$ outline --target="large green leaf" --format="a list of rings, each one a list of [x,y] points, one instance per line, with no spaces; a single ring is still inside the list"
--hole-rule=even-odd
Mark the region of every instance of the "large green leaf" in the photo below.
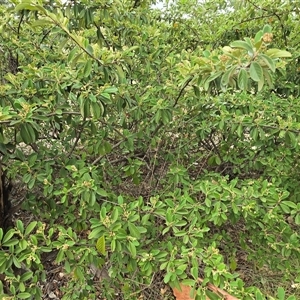
[[[276,49],[272,48],[274,49],[269,49],[264,53],[268,56],[272,58],[287,58],[292,56],[290,52],[284,50]]]
[[[231,43],[230,46],[236,48],[240,48],[246,50],[250,53],[253,54],[254,52],[253,46],[250,44],[244,41],[235,41]]]
[[[225,86],[228,85],[230,79],[233,75],[237,68],[237,66],[233,66],[227,70],[223,75],[221,79],[221,84]]]
[[[257,57],[261,59],[265,62],[265,64],[272,70],[270,71],[275,72],[276,67],[275,64],[274,60],[268,56],[264,54],[261,54]]]
[[[101,255],[105,255],[106,254],[105,243],[105,236],[100,236],[102,237],[98,238],[96,245],[97,250]]]
[[[243,68],[239,71],[238,78],[238,84],[239,88],[243,90],[247,90],[248,86],[248,76],[247,71]]]
[[[254,61],[254,62],[251,63],[250,68],[249,70],[251,79],[257,82],[261,81],[262,79],[263,81],[263,72],[262,68],[259,63],[258,63]]]

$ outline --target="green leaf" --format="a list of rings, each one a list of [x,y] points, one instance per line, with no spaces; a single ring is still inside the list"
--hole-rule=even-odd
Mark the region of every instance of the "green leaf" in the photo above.
[[[93,47],[89,44],[86,46],[86,50],[88,54],[92,56],[94,51]]]
[[[237,129],[237,133],[238,137],[241,137],[243,133],[243,128],[242,124],[239,124],[238,128]]]
[[[140,237],[140,232],[136,226],[134,224],[130,222],[128,222],[128,226],[131,236],[136,238],[139,239]]]
[[[61,249],[60,249],[58,253],[55,261],[57,262],[55,263],[59,263],[63,261],[65,254],[65,250]]]
[[[27,123],[23,123],[25,124],[21,124],[20,129],[20,133],[21,137],[25,144],[30,144],[36,141],[37,136],[36,135],[35,131],[31,125]]]
[[[195,285],[198,279],[197,277],[197,280],[191,279],[184,279],[180,282],[184,285],[187,286],[191,286],[191,287]]]
[[[27,183],[31,180],[32,176],[30,173],[27,173],[23,175],[23,182],[27,184],[29,184]]]
[[[233,75],[237,68],[237,66],[233,66],[226,71],[225,72],[222,77],[221,79],[221,83],[223,86],[227,86],[232,75]]]
[[[84,68],[83,75],[84,77],[88,77],[91,73],[92,67],[92,61],[89,59],[86,63]]]
[[[35,227],[37,225],[37,221],[34,221],[32,222],[27,226],[25,231],[25,235],[29,235]]]
[[[250,66],[250,76],[254,81],[258,82],[263,80],[263,72],[262,67],[258,64],[260,63],[254,62],[252,62]]]
[[[78,50],[77,47],[74,47],[69,53],[67,60],[69,64],[70,63],[71,63],[74,57]]]
[[[19,230],[22,235],[24,231],[24,226],[21,220],[17,220],[16,225],[17,229]]]
[[[33,27],[44,26],[48,25],[53,24],[53,22],[49,20],[45,19],[40,19],[38,20],[37,20],[31,23],[32,28]]]
[[[99,118],[103,115],[104,111],[102,110],[103,106],[98,104],[100,103],[99,102],[102,103],[100,101],[98,102],[92,102],[90,104],[90,111],[92,116],[96,119],[101,119]]]
[[[255,44],[259,43],[261,40],[263,36],[263,31],[261,30],[257,32],[254,39]]]
[[[236,270],[237,266],[237,261],[235,257],[231,257],[230,262],[230,270],[234,272]]]
[[[15,256],[13,256],[13,263],[15,266],[16,267],[20,269],[21,268],[21,264]]]
[[[32,177],[28,183],[28,188],[31,189],[33,188],[35,183],[36,179],[35,177]]]
[[[258,83],[258,91],[261,91],[264,85],[264,77],[262,77],[262,78]]]
[[[221,300],[221,298],[219,296],[212,292],[208,290],[206,292],[206,297],[207,295],[206,299],[215,300]]]
[[[272,27],[268,24],[266,24],[263,29],[263,34],[266,33],[271,33],[272,31]]]
[[[272,58],[287,58],[292,56],[290,52],[283,50],[276,49],[272,48],[274,49],[269,49],[265,52],[267,56],[271,57]]]
[[[105,237],[103,234],[97,241],[96,246],[96,250],[97,248],[98,252],[104,256],[106,255],[105,244]]]
[[[74,273],[75,278],[79,279],[80,281],[84,281],[85,279],[84,275],[82,271],[82,268],[78,266],[78,267],[75,268]]]
[[[31,298],[32,295],[30,293],[26,292],[21,292],[23,293],[18,293],[17,295],[18,299],[26,299]]]
[[[255,141],[257,141],[258,135],[258,128],[257,127],[253,127],[250,131],[250,134],[251,138]]]
[[[286,143],[294,147],[297,147],[298,143],[297,138],[295,134],[296,133],[290,132],[292,131],[287,131],[285,135],[285,137]]]
[[[80,100],[80,110],[82,117],[87,118],[90,114],[90,107],[88,99],[86,98],[81,97]]]
[[[264,54],[261,54],[257,57],[261,59],[265,62],[265,64],[272,70],[270,71],[275,72],[276,68],[275,63],[270,57]]]
[[[283,203],[289,207],[295,209],[297,209],[297,204],[291,201],[287,201],[289,200],[285,201],[282,201],[282,203]]]
[[[174,274],[172,272],[168,272],[165,276],[164,278],[164,282],[165,284],[169,283],[170,280],[172,275]]]
[[[114,94],[118,92],[118,88],[113,86],[106,88],[103,90],[103,93],[112,94]]]
[[[198,280],[198,277],[199,273],[198,275],[199,270],[198,267],[192,267],[191,270],[191,274],[195,280]]]
[[[97,194],[101,195],[99,196],[107,197],[108,195],[106,191],[102,188],[97,188]]]
[[[238,84],[239,88],[243,90],[247,90],[248,86],[248,75],[245,69],[243,68],[242,68],[239,73],[238,78]]]
[[[23,2],[25,3],[21,3],[17,5],[16,5],[15,9],[16,11],[25,10],[37,11],[40,10],[38,7],[29,3]]]
[[[255,300],[265,300],[265,299],[262,295],[260,291],[256,291],[255,296]]]
[[[16,232],[14,229],[10,229],[4,236],[3,241],[2,239],[2,244],[10,240],[12,237]]]
[[[130,254],[131,252],[132,258],[134,258],[136,257],[136,248],[134,244],[130,241],[129,242],[128,247]]]
[[[284,213],[289,214],[290,213],[290,209],[286,204],[282,203],[279,204],[279,205]]]
[[[269,86],[269,88],[273,88],[274,87],[273,84],[272,78],[269,72],[269,71],[264,68],[263,71],[264,77],[267,82]]]
[[[83,54],[81,51],[80,53],[75,56],[72,60],[71,62],[70,60],[71,67],[74,68],[79,60]]]
[[[2,243],[3,246],[7,247],[15,245],[19,243],[19,240],[17,239],[13,239],[9,240],[5,242]]]
[[[116,75],[117,73],[119,83],[125,83],[126,81],[126,77],[124,72],[121,66],[117,65],[115,66],[116,70]]]
[[[281,287],[279,287],[277,291],[278,300],[284,300],[285,298],[285,292],[283,288]]]
[[[218,71],[218,72],[213,73],[206,79],[205,83],[209,83],[216,79],[216,78],[220,77],[223,72],[222,71]]]
[[[20,281],[24,282],[28,280],[33,277],[33,272],[29,271],[27,272],[25,272],[25,273],[21,275],[20,280]]]
[[[90,233],[88,237],[89,239],[93,239],[99,236],[99,234],[103,234],[103,229],[102,227],[98,227],[94,229],[93,229],[91,233]]]
[[[300,213],[298,213],[297,215],[296,213],[295,219],[295,223],[296,225],[300,225]]]
[[[247,42],[239,40],[240,41],[235,41],[230,44],[231,47],[236,48],[240,48],[246,50],[252,54],[254,53],[253,47],[252,45],[247,43]]]

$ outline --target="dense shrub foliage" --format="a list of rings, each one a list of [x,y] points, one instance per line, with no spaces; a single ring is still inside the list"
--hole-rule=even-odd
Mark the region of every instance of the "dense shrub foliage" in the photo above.
[[[0,56],[1,63],[0,108],[1,205],[0,254],[0,299],[42,299],[42,284],[46,279],[45,258],[51,254],[69,280],[62,290],[63,299],[138,299],[158,276],[168,286],[191,285],[199,299],[218,299],[207,290],[208,281],[240,299],[295,299],[300,294],[299,237],[300,214],[299,115],[299,7],[292,1],[263,0],[258,6],[255,1],[174,1],[162,10],[147,1],[34,1],[1,1]],[[243,270],[243,264],[251,266],[258,277],[266,271],[279,276],[272,290],[264,289],[264,283],[249,279]],[[107,271],[107,278],[95,282],[91,267]],[[25,220],[15,219],[12,226],[12,214],[20,208],[31,216]],[[3,189],[9,179],[14,183],[9,200]]]

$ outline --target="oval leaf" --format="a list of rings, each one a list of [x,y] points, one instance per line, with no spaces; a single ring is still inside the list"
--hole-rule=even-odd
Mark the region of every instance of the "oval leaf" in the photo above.
[[[245,69],[241,69],[238,76],[238,85],[240,89],[245,90],[247,89],[248,85],[248,75]]]
[[[272,59],[268,56],[264,54],[260,54],[259,57],[260,58],[263,60],[266,65],[270,68],[272,72],[275,72],[276,66],[275,68],[275,64],[273,60],[274,59]]]
[[[254,81],[258,82],[263,80],[263,71],[261,66],[256,62],[252,62],[250,66],[250,76]]]
[[[97,248],[98,252],[104,256],[105,256],[106,251],[105,250],[105,238],[103,234],[97,241],[96,246],[96,250]]]
[[[268,57],[277,58],[283,58],[290,57],[292,56],[290,52],[283,50],[276,49],[272,48],[274,49],[270,49],[266,51],[266,55],[270,56]]]
[[[254,53],[252,45],[251,45],[244,41],[236,41],[232,42],[230,46],[236,48],[240,48],[246,50],[251,53],[253,54]]]

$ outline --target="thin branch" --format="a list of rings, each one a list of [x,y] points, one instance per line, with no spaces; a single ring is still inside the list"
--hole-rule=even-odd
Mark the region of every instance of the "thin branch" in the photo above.
[[[185,83],[181,89],[173,105],[174,108],[177,104],[185,89],[189,84],[192,80],[193,79],[192,75]]]
[[[213,148],[216,152],[218,157],[219,157],[221,162],[223,163],[223,159],[219,150],[219,149],[213,139],[211,135],[210,134],[209,139],[213,146]]]
[[[273,11],[272,12],[272,16],[276,16],[279,21],[282,31],[282,36],[284,40],[285,44],[286,47],[287,45],[287,38],[286,38],[284,26],[282,22],[279,14]],[[256,9],[264,11],[269,13],[271,12],[267,9],[262,7],[260,7],[254,3],[250,0],[247,1],[256,8]]]
[[[44,35],[40,42],[41,45],[45,39],[51,31],[53,29],[51,29],[47,31]]]
[[[103,159],[106,155],[107,154],[103,155],[100,156],[92,162],[92,166],[93,165],[97,164],[101,159]],[[116,148],[123,142],[125,141],[123,140],[119,141],[118,143],[113,146],[111,150],[115,149]]]
[[[179,100],[183,93],[185,89],[189,84],[192,80],[193,78],[192,76],[187,80],[186,81],[182,87],[173,105],[173,108],[177,105]],[[153,132],[152,135],[153,136],[157,135],[156,134],[160,129],[163,125],[163,124],[164,123],[160,122]]]
[[[104,36],[101,30],[100,26],[97,25],[95,21],[94,23],[95,27],[96,27],[105,43],[108,49],[109,47],[110,49],[110,46],[108,42]]]
[[[56,25],[63,30],[76,45],[84,52],[90,57],[94,60],[98,62],[99,65],[103,65],[101,61],[91,53],[77,41],[76,37],[70,33],[70,32],[67,28],[60,24],[60,22],[49,15],[48,12],[45,12],[45,15]]]
[[[23,20],[24,16],[24,10],[22,10],[22,13],[19,24],[18,23],[17,34],[18,40],[20,35],[21,24]]]
[[[69,157],[71,156],[79,141],[82,133],[85,127],[86,120],[84,120],[82,125],[79,131],[78,133],[77,131],[77,136],[73,145],[67,156]]]
[[[250,18],[236,24],[232,27],[234,29],[235,27],[244,23],[250,22],[250,21],[259,19],[268,18],[274,16],[274,14],[269,14],[271,15],[266,15]]]

